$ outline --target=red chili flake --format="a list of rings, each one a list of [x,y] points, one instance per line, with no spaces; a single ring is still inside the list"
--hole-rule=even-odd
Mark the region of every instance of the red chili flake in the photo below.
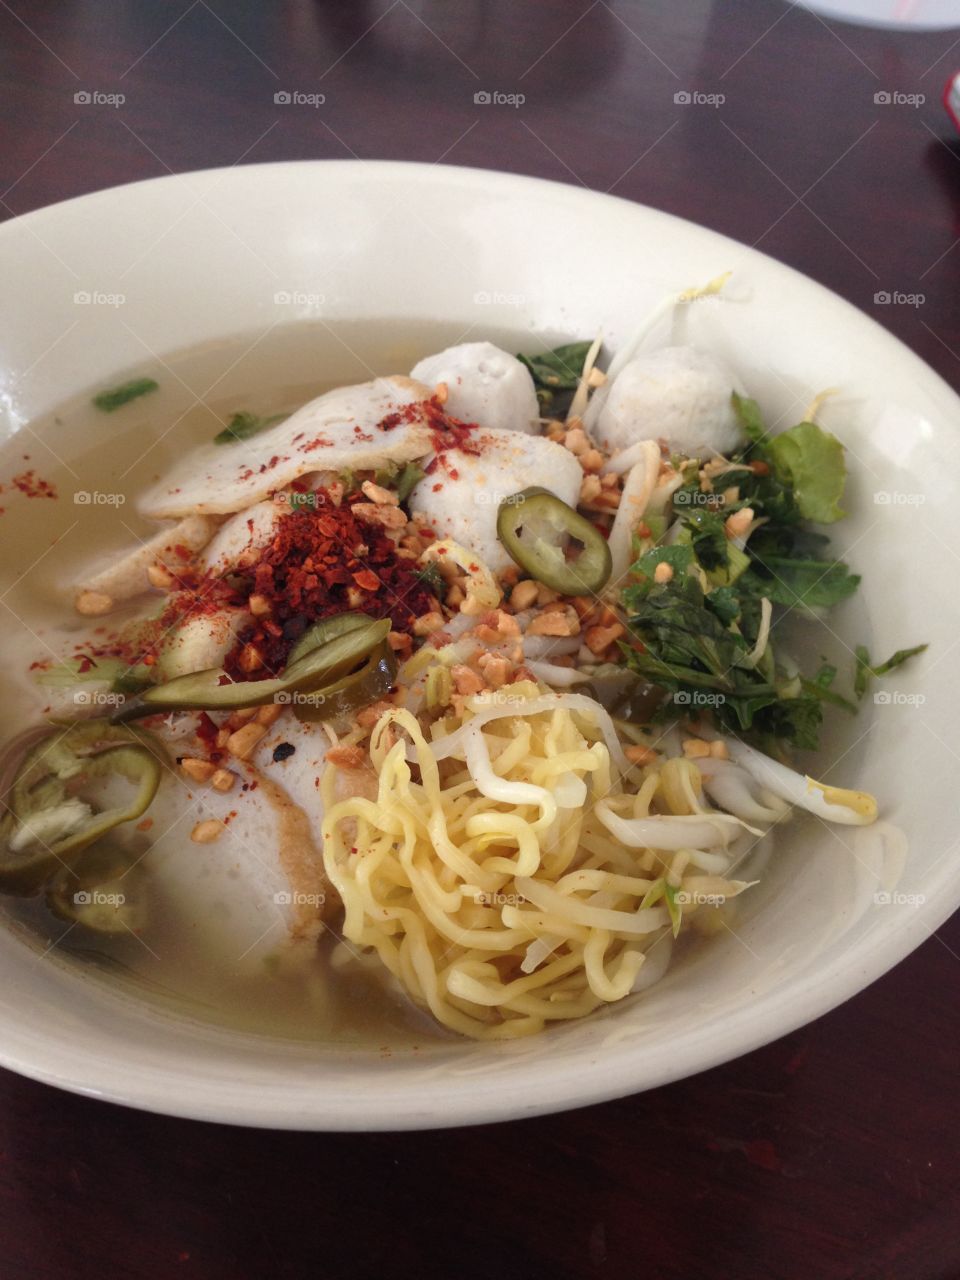
[[[379,589],[380,581],[376,574],[370,570],[364,569],[352,575],[355,583],[364,590],[373,592]]]
[[[12,478],[12,484],[28,498],[57,498],[58,496],[55,485],[36,476],[36,472],[32,469]]]
[[[85,674],[91,670],[96,664],[93,658],[88,655],[82,655],[78,664],[78,674]]]
[[[212,747],[215,743],[218,731],[218,727],[207,713],[203,711],[199,713],[196,735],[199,740],[209,747]]]
[[[432,486],[432,492],[436,493],[442,491],[443,487],[443,483],[437,483]]]

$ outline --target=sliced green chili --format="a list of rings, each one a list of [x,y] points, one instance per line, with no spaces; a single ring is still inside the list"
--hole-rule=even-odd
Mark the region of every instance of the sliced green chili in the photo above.
[[[275,678],[245,682],[232,682],[222,668],[215,668],[185,675],[145,691],[138,705],[122,711],[116,719],[127,719],[161,710],[233,710],[268,704],[274,701],[291,701],[279,696],[298,691],[310,691],[331,683],[350,671],[384,641],[391,628],[390,619],[368,621],[311,650],[285,668],[281,675]]]
[[[313,650],[345,634],[373,621],[369,616],[361,613],[349,612],[322,619],[311,625],[295,643],[289,654],[287,662],[288,667]]]
[[[606,584],[612,571],[612,558],[606,539],[591,523],[555,495],[540,487],[532,487],[506,499],[499,507],[497,525],[499,539],[514,561],[536,580],[564,595],[579,595],[599,592]],[[578,542],[582,548],[577,555],[568,556]]]
[[[53,875],[112,828],[141,816],[156,794],[161,774],[157,757],[134,730],[100,721],[89,721],[64,729],[58,729],[33,747],[20,766],[8,797],[8,810],[0,823],[0,892],[26,895],[36,891]],[[138,785],[136,793],[128,803],[100,809],[80,795],[85,783],[119,775]]]
[[[292,703],[295,715],[302,721],[325,721],[353,715],[359,710],[385,696],[393,686],[398,668],[397,659],[388,645],[382,642],[371,654],[362,668],[322,688],[294,697]]]

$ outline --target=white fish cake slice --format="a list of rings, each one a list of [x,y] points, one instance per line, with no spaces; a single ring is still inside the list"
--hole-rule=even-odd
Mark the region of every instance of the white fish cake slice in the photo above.
[[[410,408],[430,399],[433,390],[408,377],[392,376],[353,386],[337,388],[299,408],[290,418],[245,441],[224,445],[208,444],[190,452],[166,477],[140,499],[140,509],[145,515],[158,518],[196,513],[233,513],[247,508],[286,487],[301,476],[318,471],[378,469],[391,462],[400,464],[427,455],[432,449],[433,430],[426,414]],[[408,410],[411,420],[392,421],[393,416]]]

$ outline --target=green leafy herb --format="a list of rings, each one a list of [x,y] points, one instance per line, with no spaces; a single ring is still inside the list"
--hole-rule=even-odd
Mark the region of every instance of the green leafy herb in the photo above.
[[[807,611],[833,606],[854,593],[860,581],[860,575],[850,573],[845,562],[795,558],[782,555],[768,554],[756,560],[741,582],[742,589],[759,596],[766,596],[772,603],[791,608],[802,608]]]
[[[93,397],[93,405],[104,412],[112,412],[132,401],[158,389],[159,384],[152,378],[142,377],[101,392]]]
[[[518,353],[518,359],[529,369],[537,387],[551,392],[576,389],[586,357],[592,344],[589,340],[565,344],[542,354],[530,356]]]
[[[248,439],[283,420],[288,415],[280,414],[265,416],[258,415],[249,411],[238,411],[233,414],[225,428],[214,437],[214,443],[218,445],[229,444],[242,440]]]
[[[423,567],[415,571],[415,575],[422,584],[435,595],[440,595],[444,590],[446,585],[442,574],[436,561],[432,561]]]
[[[664,895],[666,907],[671,921],[672,931],[674,938],[678,937],[682,921],[682,908],[677,899],[678,889],[664,881]]]
[[[845,514],[839,505],[845,485],[846,473],[843,447],[835,437],[812,422],[803,422],[771,438],[765,448],[780,478],[789,480],[792,486],[797,507],[802,517],[823,524],[833,523]]]
[[[858,700],[862,699],[866,692],[871,678],[880,678],[901,665],[911,658],[923,652],[929,647],[926,643],[909,648],[898,650],[885,661],[875,666],[871,664],[868,649],[862,645],[857,646],[855,652],[855,664],[854,691]]]

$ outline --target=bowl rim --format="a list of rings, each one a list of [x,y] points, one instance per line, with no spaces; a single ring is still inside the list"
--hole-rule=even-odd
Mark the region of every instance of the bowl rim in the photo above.
[[[18,1029],[0,1039],[0,1065],[28,1077],[79,1094],[173,1116],[257,1127],[325,1131],[422,1129],[479,1124],[540,1115],[601,1102],[662,1085],[711,1068],[752,1051],[833,1010],[885,974],[931,936],[960,905],[960,873],[953,892],[934,895],[893,929],[869,931],[825,965],[814,985],[802,974],[758,996],[755,1011],[737,1010],[706,1046],[700,1040],[692,1068],[684,1052],[686,1040],[703,1030],[695,1026],[666,1046],[644,1047],[645,1065],[643,1082],[636,1080],[636,1047],[612,1045],[604,1048],[604,1071],[577,1078],[557,1078],[548,1086],[548,1069],[525,1070],[520,1062],[505,1102],[502,1081],[486,1085],[482,1078],[435,1080],[417,1108],[406,1090],[384,1080],[375,1097],[327,1091],[315,1114],[302,1109],[315,1094],[301,1081],[265,1098],[252,1082],[240,1087],[235,1097],[208,1081],[191,1080],[188,1061],[182,1069],[182,1091],[161,1071],[152,1078],[115,1071],[109,1081],[94,1084],[89,1073],[97,1058],[65,1055],[54,1031],[45,1037]],[[513,198],[552,196],[585,207],[601,201],[672,223],[748,260],[758,259],[803,287],[812,299],[844,315],[890,352],[902,369],[919,379],[944,412],[960,421],[960,399],[942,376],[874,318],[815,279],[757,249],[683,217],[619,196],[517,173],[414,161],[337,159],[277,161],[185,171],[107,187],[45,206],[0,223],[0,250],[25,233],[21,224],[42,225],[54,219],[71,218],[88,207],[162,184],[183,186],[195,179],[259,183],[268,171],[324,174],[332,184],[340,174],[360,181],[494,186]]]

